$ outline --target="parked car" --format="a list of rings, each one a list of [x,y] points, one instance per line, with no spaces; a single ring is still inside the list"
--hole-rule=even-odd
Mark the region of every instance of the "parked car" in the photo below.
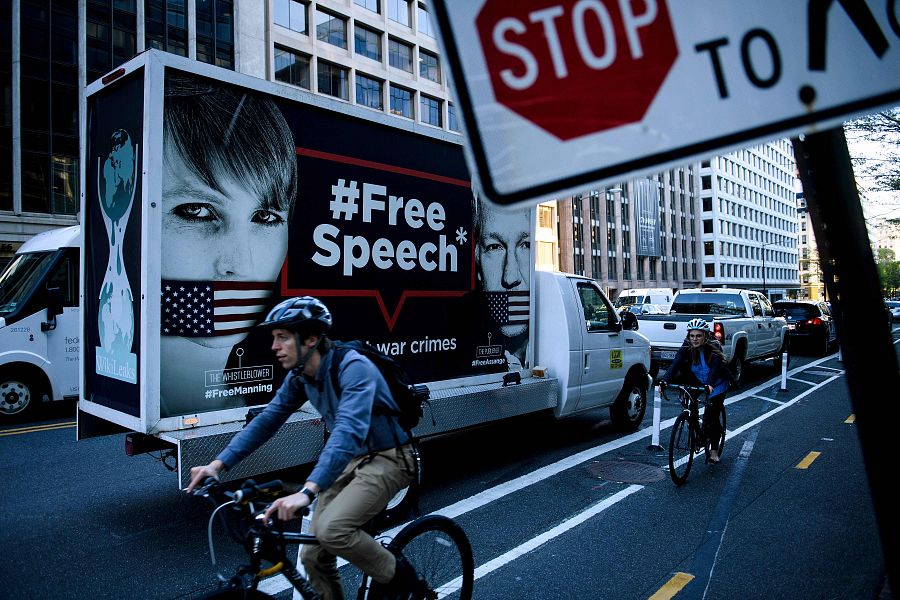
[[[788,325],[788,337],[792,349],[796,349],[798,343],[803,344],[822,355],[826,355],[837,341],[836,324],[829,308],[825,302],[809,300],[781,300],[772,304],[777,315],[784,316]]]
[[[886,301],[886,304],[891,314],[891,319],[892,323],[900,322],[900,301]]]

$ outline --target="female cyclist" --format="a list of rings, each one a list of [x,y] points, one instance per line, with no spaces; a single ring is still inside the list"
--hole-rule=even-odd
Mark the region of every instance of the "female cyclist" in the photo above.
[[[699,318],[694,318],[687,323],[687,335],[685,341],[677,353],[673,362],[665,374],[659,381],[660,388],[664,388],[667,382],[677,376],[686,379],[686,383],[705,386],[709,393],[709,398],[704,416],[710,447],[708,459],[711,463],[719,463],[719,442],[722,433],[720,426],[719,413],[723,405],[726,393],[733,381],[732,376],[726,365],[724,353],[721,344],[714,338],[706,320]]]

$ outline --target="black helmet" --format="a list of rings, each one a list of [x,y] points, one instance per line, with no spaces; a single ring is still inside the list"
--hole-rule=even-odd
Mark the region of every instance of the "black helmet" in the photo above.
[[[258,326],[270,329],[280,328],[311,333],[326,333],[332,325],[332,316],[327,307],[319,300],[310,296],[291,298],[283,301],[273,308]]]

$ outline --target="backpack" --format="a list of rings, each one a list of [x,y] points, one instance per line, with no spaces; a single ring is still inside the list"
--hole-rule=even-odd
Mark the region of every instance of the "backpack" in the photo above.
[[[348,350],[354,350],[369,359],[378,369],[386,381],[394,400],[399,408],[399,412],[377,404],[372,411],[376,413],[396,415],[400,426],[409,433],[417,426],[423,414],[423,405],[429,402],[430,392],[426,386],[413,384],[402,366],[393,359],[365,341],[355,340],[344,342],[335,341],[330,373],[334,389],[340,396],[339,369]]]

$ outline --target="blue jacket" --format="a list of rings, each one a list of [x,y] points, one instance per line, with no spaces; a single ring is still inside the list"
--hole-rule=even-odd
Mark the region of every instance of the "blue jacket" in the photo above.
[[[342,390],[340,399],[332,385],[330,370],[333,351],[323,355],[315,377],[310,378],[304,374],[298,375],[292,370],[266,408],[235,436],[217,458],[230,468],[273,436],[284,422],[308,399],[321,415],[330,434],[314,468],[308,478],[325,490],[333,483],[353,458],[402,445],[408,441],[408,435],[398,424],[395,415],[381,413],[373,414],[373,405],[382,405],[394,411],[398,410],[386,382],[376,366],[367,358],[350,349],[339,368],[339,383]]]
[[[716,354],[708,347],[704,345],[702,349],[703,355],[708,371],[705,381],[699,381],[700,385],[711,385],[714,389],[710,395],[715,396],[727,391],[733,380],[731,373],[720,355]],[[671,365],[661,380],[669,382],[680,373],[689,375],[695,379],[699,379],[693,371],[691,346],[687,339],[679,349]]]

